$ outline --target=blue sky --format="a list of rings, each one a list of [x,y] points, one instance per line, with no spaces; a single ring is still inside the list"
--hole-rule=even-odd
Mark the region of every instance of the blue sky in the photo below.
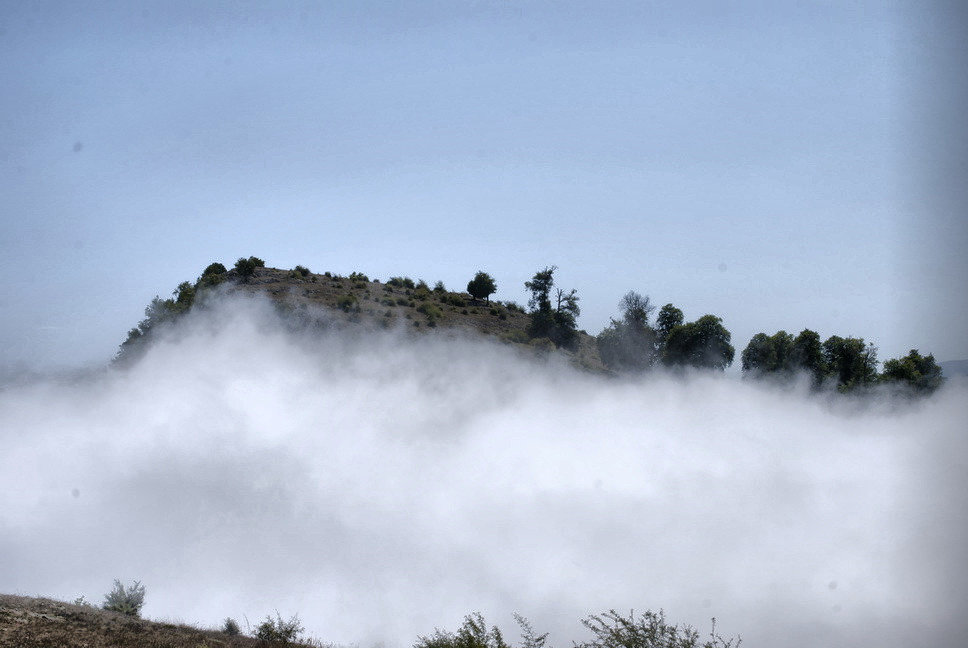
[[[918,348],[943,360],[966,358],[965,173],[960,18],[941,4],[749,2],[745,3],[493,2],[388,3],[4,3],[0,8],[0,267],[0,365],[52,367],[105,362],[151,298],[197,276],[208,263],[257,254],[271,266],[419,277],[461,289],[479,268],[496,277],[499,298],[526,302],[523,283],[543,266],[558,265],[557,281],[581,295],[581,326],[594,335],[615,315],[620,296],[630,289],[681,307],[689,320],[710,312],[723,317],[739,353],[755,332],[811,328],[823,335],[862,336],[879,346],[881,360]]]

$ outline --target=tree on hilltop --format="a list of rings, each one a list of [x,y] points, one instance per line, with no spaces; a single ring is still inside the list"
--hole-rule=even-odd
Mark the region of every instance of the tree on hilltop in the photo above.
[[[612,319],[609,325],[596,337],[602,362],[611,369],[623,371],[644,371],[653,365],[657,351],[657,334],[648,319],[655,308],[647,297],[630,290],[622,299],[619,304],[622,314],[622,320]]]
[[[558,347],[573,347],[578,338],[577,327],[577,318],[580,314],[579,298],[575,289],[568,291],[557,289],[554,295],[555,303],[552,305],[552,290],[554,286],[553,274],[557,267],[553,266],[536,273],[531,281],[525,282],[525,287],[532,293],[529,302],[531,320],[528,333],[531,338],[547,337]]]
[[[897,359],[891,359],[885,362],[883,371],[880,376],[881,381],[891,383],[905,383],[918,392],[931,393],[943,384],[944,379],[942,370],[932,355],[922,356],[917,349],[912,349],[907,356]]]
[[[247,259],[245,258],[239,258],[234,267],[240,279],[243,283],[247,282],[253,275],[256,269],[260,267],[265,267],[265,263],[262,259],[252,256]]]
[[[489,295],[496,292],[496,282],[490,275],[480,270],[467,285],[467,292],[475,299],[484,299],[489,302]]]
[[[728,330],[723,326],[721,318],[708,314],[695,321],[674,326],[669,332],[664,344],[662,360],[665,364],[671,366],[689,366],[697,368],[713,368],[723,370],[732,363],[735,351],[730,342],[731,336]]]

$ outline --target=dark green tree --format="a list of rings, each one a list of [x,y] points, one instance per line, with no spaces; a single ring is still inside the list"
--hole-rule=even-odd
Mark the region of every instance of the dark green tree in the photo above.
[[[760,374],[780,372],[789,373],[793,371],[791,351],[793,347],[794,339],[791,335],[781,330],[772,336],[768,336],[764,333],[759,333],[753,337],[741,356],[743,371],[752,372]]]
[[[683,312],[672,304],[668,303],[661,308],[656,318],[656,328],[657,342],[660,347],[664,345],[670,333],[675,327],[684,324],[684,319]]]
[[[808,372],[812,377],[812,381],[815,387],[819,387],[822,383],[826,370],[820,337],[818,333],[809,329],[804,329],[795,337],[790,353],[790,363],[796,370]]]
[[[876,347],[870,344],[866,344],[862,338],[831,336],[822,344],[822,352],[827,373],[836,383],[838,390],[845,391],[873,384],[877,378],[877,370]]]
[[[928,394],[934,391],[943,384],[944,379],[942,370],[932,355],[922,356],[917,349],[912,349],[907,356],[900,358],[887,360],[880,376],[881,382],[907,384],[917,392]]]
[[[743,371],[756,376],[770,375],[791,378],[801,371],[807,371],[813,376],[815,385],[819,385],[824,376],[824,365],[819,335],[805,328],[796,338],[782,330],[771,336],[761,333],[755,334],[741,355]]]
[[[741,355],[742,368],[743,372],[752,372],[759,375],[773,371],[777,363],[777,355],[771,337],[761,332],[754,335]]]
[[[256,269],[260,267],[265,267],[265,264],[263,260],[251,255],[248,259],[244,258],[239,258],[234,267],[240,279],[243,283],[247,282],[253,275]]]
[[[227,271],[224,265],[218,262],[214,262],[205,268],[202,274],[196,282],[195,288],[200,289],[209,287],[213,287],[220,284],[225,280]]]
[[[532,293],[529,302],[531,320],[528,332],[530,338],[547,337],[558,347],[573,347],[578,340],[577,325],[577,318],[580,314],[579,299],[575,290],[567,291],[558,288],[554,296],[555,304],[552,303],[553,275],[557,267],[553,266],[536,273],[531,281],[525,282],[525,287]]]
[[[196,294],[196,288],[189,282],[181,282],[173,293],[174,299],[171,308],[175,314],[181,314],[187,312],[192,306],[194,302]]]
[[[480,270],[467,285],[467,292],[475,299],[484,299],[489,302],[489,295],[494,293],[497,287],[494,279],[488,274]]]
[[[723,370],[733,361],[735,351],[730,342],[731,336],[728,330],[723,326],[721,317],[706,314],[694,322],[677,325],[669,332],[664,347],[662,359],[664,363],[670,366],[689,366],[699,368],[713,368]]]

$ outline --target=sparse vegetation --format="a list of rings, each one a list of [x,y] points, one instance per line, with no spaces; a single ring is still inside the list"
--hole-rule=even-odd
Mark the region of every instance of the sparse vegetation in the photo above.
[[[253,648],[272,645],[318,647],[333,645],[303,636],[305,629],[298,615],[285,619],[277,612],[268,616],[245,636],[235,619],[226,618],[220,629],[209,629],[141,619],[135,616],[120,617],[89,605],[64,603],[47,599],[0,595],[0,645],[21,648],[47,648],[53,646],[86,646],[90,648],[106,648],[120,646],[137,646],[147,648],[193,648],[221,646],[228,648]],[[692,627],[669,624],[662,612],[623,616],[613,611],[588,617],[580,622],[593,633],[592,638],[582,643],[572,643],[575,648],[740,648],[740,639],[726,639],[716,634],[715,618],[707,641],[700,643],[698,634]],[[550,648],[547,633],[537,634],[527,619],[515,613],[514,618],[520,629],[520,642],[513,646],[496,626],[488,627],[482,615],[475,613],[466,616],[456,632],[437,629],[430,635],[417,637],[413,648]]]
[[[270,643],[275,643],[287,645],[298,641],[300,634],[305,630],[296,614],[285,621],[277,611],[275,619],[267,615],[266,619],[255,628],[254,636],[259,640]]]
[[[741,638],[725,638],[717,634],[714,618],[708,640],[700,643],[699,633],[692,626],[672,624],[667,621],[663,611],[656,612],[648,611],[637,616],[633,611],[626,616],[611,610],[604,613],[587,617],[580,622],[594,634],[588,641],[573,644],[575,648],[739,648],[742,642]],[[498,626],[488,627],[480,613],[467,615],[456,633],[438,629],[432,635],[419,637],[413,648],[514,648],[506,641]],[[527,619],[516,614],[515,619],[521,630],[521,642],[519,648],[546,648],[549,634],[536,634]]]
[[[582,624],[594,634],[592,639],[575,645],[575,648],[738,648],[741,644],[741,638],[724,638],[716,633],[714,618],[711,627],[710,640],[700,643],[699,632],[690,626],[670,624],[666,619],[663,611],[656,612],[648,611],[637,616],[632,611],[625,617],[614,610],[605,613],[590,616],[582,620]]]
[[[424,302],[417,307],[417,311],[426,315],[431,320],[443,317],[443,311],[438,307],[428,302]]]
[[[337,299],[336,306],[344,312],[349,312],[354,309],[359,310],[357,296],[351,294],[346,294]]]

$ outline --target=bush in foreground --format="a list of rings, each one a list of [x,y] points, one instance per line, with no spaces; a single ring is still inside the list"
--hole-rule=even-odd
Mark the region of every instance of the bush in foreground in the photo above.
[[[144,587],[139,581],[135,581],[131,587],[125,588],[119,579],[115,579],[114,584],[114,589],[105,596],[105,600],[102,606],[103,609],[122,613],[131,616],[140,617],[140,611],[143,606],[146,592]]]
[[[590,616],[582,620],[582,624],[594,634],[593,638],[582,643],[575,643],[574,648],[740,648],[741,638],[724,638],[716,634],[714,618],[709,640],[700,643],[698,632],[690,626],[669,624],[661,610],[657,613],[649,611],[637,616],[632,611],[626,617],[613,610],[601,614]],[[437,629],[433,635],[419,637],[413,648],[513,648],[504,639],[499,629],[493,625],[489,630],[480,612],[466,616],[460,628],[454,633]],[[522,642],[518,648],[545,648],[548,634],[535,634],[528,620],[518,614],[514,616],[521,629]]]
[[[299,635],[305,630],[297,615],[293,615],[289,620],[283,620],[277,610],[275,621],[271,616],[267,615],[266,619],[256,628],[254,636],[258,639],[267,642],[273,642],[287,644],[298,641]]]
[[[240,628],[237,622],[232,618],[230,617],[225,619],[222,630],[223,633],[230,636],[236,636],[240,634]]]
[[[725,639],[716,633],[713,618],[710,640],[700,643],[699,634],[693,627],[686,625],[681,626],[668,623],[662,610],[657,613],[648,611],[636,617],[633,611],[627,616],[622,616],[613,609],[605,613],[590,616],[582,620],[582,624],[594,633],[594,639],[576,645],[576,648],[739,648],[742,638],[733,638]]]

